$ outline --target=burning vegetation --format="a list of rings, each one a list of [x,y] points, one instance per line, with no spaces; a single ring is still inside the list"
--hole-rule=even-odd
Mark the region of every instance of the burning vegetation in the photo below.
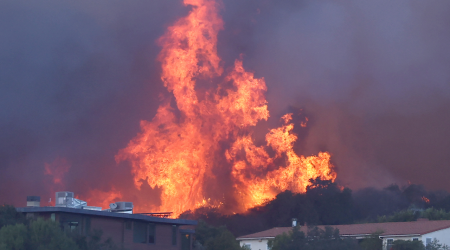
[[[152,121],[141,121],[141,132],[123,149],[116,156],[116,161],[130,161],[136,187],[140,189],[143,180],[147,181],[150,187],[161,189],[161,206],[152,209],[162,211],[172,211],[176,217],[183,212],[205,206],[216,206],[225,213],[242,212],[275,198],[278,193],[287,190],[298,193],[305,191],[310,179],[335,180],[336,175],[330,162],[330,154],[322,151],[316,156],[300,156],[294,150],[294,143],[298,138],[292,131],[295,126],[305,127],[306,123],[296,124],[292,123],[292,113],[282,116],[283,126],[270,130],[265,137],[265,144],[257,145],[252,131],[258,122],[269,118],[268,103],[265,98],[267,88],[263,78],[255,78],[254,74],[244,69],[242,59],[237,59],[232,69],[224,69],[220,58],[217,53],[217,34],[223,27],[223,22],[218,13],[219,5],[213,0],[185,0],[184,5],[192,7],[189,15],[178,20],[159,41],[162,47],[159,59],[162,64],[162,79],[167,90],[173,94],[173,99],[164,100]]]

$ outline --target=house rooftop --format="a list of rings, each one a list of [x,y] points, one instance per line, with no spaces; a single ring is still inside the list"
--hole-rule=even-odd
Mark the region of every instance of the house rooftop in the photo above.
[[[329,225],[329,227],[338,229],[341,236],[356,236],[369,235],[378,232],[383,232],[379,235],[384,236],[418,235],[421,235],[440,230],[450,227],[450,220],[439,220],[435,221],[423,220],[417,220],[419,221],[405,222],[370,223],[362,224],[338,225]],[[291,231],[293,227],[276,227],[271,229],[251,234],[238,237],[237,240],[267,238],[272,238],[283,233],[287,233]],[[313,228],[313,226],[301,226],[299,230],[305,233],[309,230]],[[317,227],[323,230],[327,226],[322,225]]]
[[[145,215],[139,214],[132,214],[111,212],[90,210],[86,209],[73,208],[65,207],[23,207],[15,209],[19,212],[26,213],[53,213],[58,212],[75,214],[96,216],[114,218],[130,219],[156,223],[176,225],[197,225],[197,221],[191,220],[162,218]]]

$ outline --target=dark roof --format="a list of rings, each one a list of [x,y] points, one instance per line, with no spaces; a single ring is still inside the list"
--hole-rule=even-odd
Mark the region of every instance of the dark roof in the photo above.
[[[161,218],[138,214],[129,214],[112,212],[81,209],[62,207],[24,207],[15,209],[19,212],[28,213],[53,213],[58,212],[79,214],[106,217],[127,219],[138,220],[157,223],[177,225],[197,225],[197,221],[194,220],[176,219]]]
[[[330,225],[330,227],[339,229],[340,236],[347,236],[368,235],[377,232],[382,232],[380,236],[421,235],[440,230],[450,228],[450,220],[440,220],[436,221],[422,220],[409,222],[398,222],[376,223],[359,224],[341,225]],[[269,238],[273,238],[278,235],[291,231],[293,227],[279,227],[239,237],[236,239]],[[308,229],[313,227],[301,226],[300,230],[306,233]],[[322,230],[327,226],[317,226]]]

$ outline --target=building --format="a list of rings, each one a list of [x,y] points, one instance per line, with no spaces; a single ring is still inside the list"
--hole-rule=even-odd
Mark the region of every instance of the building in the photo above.
[[[111,209],[101,210],[101,208],[92,207],[88,207],[86,203],[73,198],[73,193],[68,192],[70,197],[65,198],[62,203],[58,203],[58,193],[64,192],[57,192],[57,206],[53,207],[40,207],[36,197],[27,197],[29,205],[31,200],[35,203],[31,206],[20,208],[16,208],[17,211],[25,214],[27,218],[34,218],[41,217],[59,222],[64,231],[77,233],[86,236],[94,230],[101,230],[103,239],[111,238],[114,243],[127,249],[140,250],[192,250],[192,236],[195,232],[194,227],[198,222],[191,220],[163,218],[150,215],[156,215],[161,216],[161,214],[133,214],[131,209],[119,210],[124,202],[119,202],[111,204]],[[132,206],[132,202],[127,202],[127,206]]]
[[[450,246],[450,220],[431,221],[424,219],[419,219],[418,221],[408,222],[369,223],[365,224],[337,225],[330,226],[330,227],[339,229],[340,237],[353,238],[359,240],[372,235],[374,233],[381,232],[379,237],[382,241],[384,250],[390,249],[390,245],[396,240],[413,240],[422,241],[425,246],[435,239],[439,241],[440,244],[445,244]],[[237,238],[241,246],[245,245],[249,246],[252,250],[268,250],[267,244],[270,239],[274,239],[278,235],[290,232],[293,227],[277,227],[271,229],[243,236]],[[306,233],[310,227],[306,226],[300,226],[300,230]],[[326,226],[317,226],[323,230]]]

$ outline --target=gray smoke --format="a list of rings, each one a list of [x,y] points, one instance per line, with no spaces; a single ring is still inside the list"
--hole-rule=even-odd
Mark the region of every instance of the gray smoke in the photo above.
[[[307,128],[300,134],[299,153],[310,155],[322,150],[331,151],[338,173],[338,182],[353,188],[378,186],[409,181],[433,188],[447,188],[450,141],[450,31],[450,1],[378,0],[306,1],[270,0],[224,0],[222,13],[226,28],[220,33],[218,49],[226,67],[243,53],[245,66],[267,82],[270,114],[269,126],[276,126],[279,119],[290,107],[301,108],[310,121]],[[159,103],[158,95],[167,93],[159,78],[160,66],[156,59],[160,49],[155,42],[173,22],[188,12],[180,0],[136,1],[106,0],[69,2],[52,0],[31,1],[19,0],[0,0],[0,142],[0,201],[22,206],[26,195],[36,194],[45,197],[51,193],[50,177],[45,175],[45,165],[60,157],[65,157],[72,167],[64,178],[64,188],[82,194],[91,189],[108,191],[112,183],[125,192],[129,201],[143,197],[158,202],[158,191],[145,186],[141,191],[134,190],[130,169],[127,163],[116,164],[113,156],[139,132],[139,120],[152,120]]]
[[[81,195],[90,189],[109,190],[112,181],[117,187],[133,186],[129,166],[117,166],[113,156],[139,132],[140,119],[150,120],[155,114],[159,93],[165,91],[159,78],[159,66],[155,59],[160,50],[155,41],[164,33],[168,25],[187,12],[180,1],[134,1],[130,3],[123,1],[62,1],[50,0],[29,2],[20,1],[0,1],[0,129],[0,193],[1,201],[23,206],[26,195],[38,194],[45,200],[52,197],[52,177],[44,174],[44,165],[60,157],[67,159],[71,167],[64,179],[64,184],[54,188],[67,189]]]
[[[450,1],[412,1],[408,0],[392,1],[349,0],[341,1],[312,1],[265,1],[253,10],[253,15],[245,25],[229,23],[230,29],[241,35],[235,45],[236,51],[246,49],[245,65],[256,72],[258,76],[265,77],[268,87],[268,100],[273,120],[278,119],[289,105],[302,108],[311,121],[303,139],[302,154],[314,154],[319,150],[327,150],[333,154],[333,160],[338,170],[339,183],[355,188],[370,186],[384,186],[396,182],[400,184],[408,182],[425,184],[430,188],[448,188],[444,176],[450,174],[449,166],[450,156],[447,152],[450,148],[450,38]]]

